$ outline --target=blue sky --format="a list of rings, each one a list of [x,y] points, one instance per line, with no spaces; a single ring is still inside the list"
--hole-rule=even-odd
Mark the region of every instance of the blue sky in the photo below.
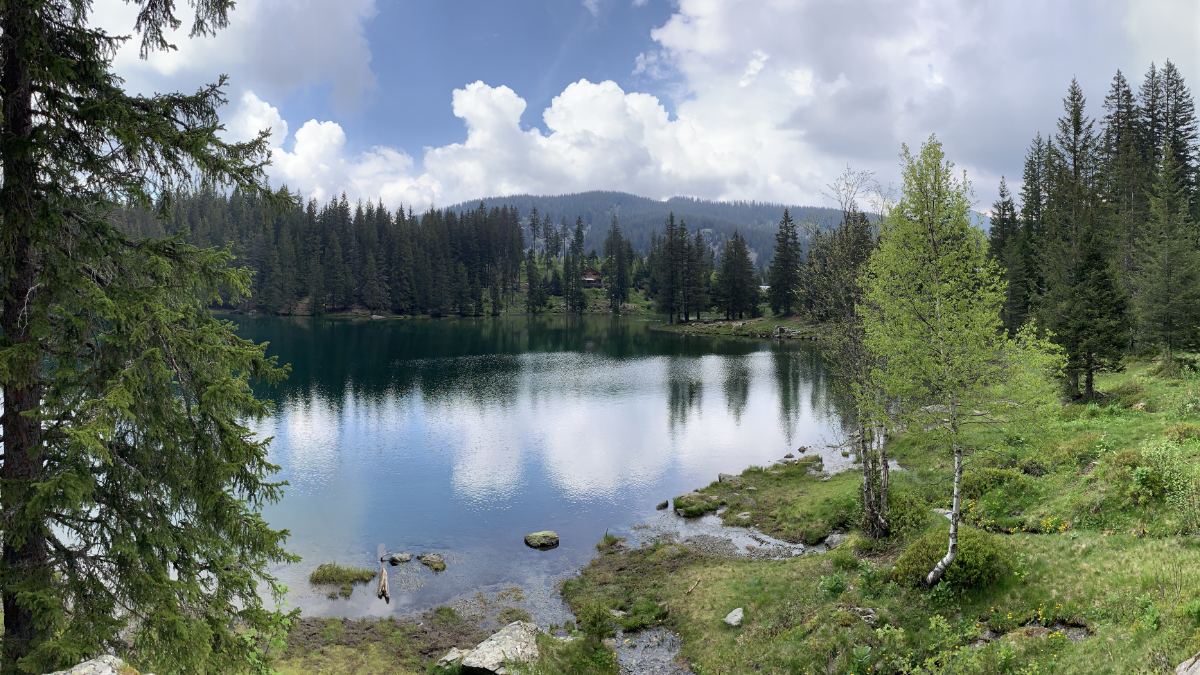
[[[846,166],[872,171],[883,185],[897,183],[900,144],[916,146],[935,132],[952,160],[974,181],[980,209],[988,209],[1002,174],[1016,188],[1024,152],[1035,132],[1050,133],[1071,78],[1080,79],[1094,117],[1118,67],[1137,85],[1151,62],[1173,59],[1193,87],[1200,76],[1200,9],[1194,0],[847,0],[831,3],[800,0],[448,0],[239,0],[228,28],[214,38],[188,40],[185,27],[173,39],[180,49],[138,60],[135,44],[121,50],[113,64],[131,89],[143,92],[193,89],[223,73],[232,76],[224,118],[230,138],[248,138],[261,128],[273,128],[271,180],[322,200],[339,194],[416,207],[515,193],[555,194],[594,189],[622,190],[662,200],[673,195],[829,205],[821,191]],[[115,33],[130,33],[134,14],[122,0],[95,0],[93,22]]]

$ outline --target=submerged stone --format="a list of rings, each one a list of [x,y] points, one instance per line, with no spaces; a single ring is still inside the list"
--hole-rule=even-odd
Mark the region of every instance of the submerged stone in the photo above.
[[[558,546],[559,542],[559,537],[555,531],[542,531],[529,534],[524,537],[525,544],[531,548],[544,549],[552,548]]]

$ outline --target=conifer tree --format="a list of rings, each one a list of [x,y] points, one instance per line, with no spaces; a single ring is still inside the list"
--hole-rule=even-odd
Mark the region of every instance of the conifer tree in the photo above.
[[[1141,334],[1147,341],[1161,347],[1164,370],[1173,373],[1177,370],[1174,357],[1177,350],[1193,345],[1200,320],[1200,255],[1197,251],[1196,233],[1188,211],[1187,195],[1173,151],[1169,145],[1163,150],[1163,159],[1157,172],[1155,194],[1150,200],[1150,219],[1144,236],[1139,243],[1137,293],[1134,304]]]
[[[1129,322],[1124,292],[1110,267],[1112,244],[1101,218],[1101,178],[1098,139],[1084,110],[1086,101],[1077,82],[1073,80],[1064,103],[1064,116],[1059,119],[1055,142],[1049,146],[1047,202],[1043,213],[1044,235],[1039,244],[1040,267],[1046,290],[1040,303],[1042,321],[1055,335],[1055,341],[1067,352],[1066,385],[1068,395],[1077,396],[1082,377],[1085,397],[1093,395],[1094,374],[1098,371],[1119,369],[1122,351],[1129,341]]]
[[[749,253],[749,249],[743,237],[736,231],[726,244],[722,253],[716,279],[716,291],[718,309],[723,313],[726,319],[741,319],[753,314],[754,309],[757,304],[758,286],[754,268]]]
[[[260,593],[281,594],[268,566],[294,560],[281,547],[286,534],[269,529],[258,509],[280,497],[265,443],[246,426],[268,413],[249,388],[253,377],[275,382],[282,374],[261,347],[236,336],[232,326],[207,311],[223,287],[229,299],[244,300],[251,283],[249,271],[232,269],[230,248],[200,250],[177,238],[133,240],[107,221],[118,204],[172,214],[175,190],[198,179],[204,189],[270,197],[260,169],[267,157],[267,134],[241,145],[221,141],[217,108],[224,103],[224,80],[191,94],[129,96],[109,67],[121,40],[92,27],[89,3],[69,0],[13,0],[0,7],[0,385],[2,403],[0,596],[4,621],[0,674],[45,673],[131,642],[140,666],[171,672],[208,673],[242,670],[263,660],[264,639],[280,639],[283,615],[266,611]],[[169,47],[166,31],[178,26],[173,3],[137,2],[143,54]],[[192,34],[205,35],[226,25],[231,2],[196,0]]]
[[[1142,133],[1140,126],[1141,111],[1131,88],[1119,69],[1104,103],[1105,112],[1102,146],[1103,196],[1108,210],[1109,228],[1114,240],[1114,254],[1122,276],[1127,282],[1135,270],[1134,260],[1139,231],[1147,216],[1148,205],[1146,188],[1150,172],[1139,146]]]
[[[542,277],[537,265],[537,256],[535,250],[531,247],[528,251],[526,257],[526,274],[527,280],[526,311],[533,314],[537,314],[545,308],[546,298]]]
[[[1002,271],[1002,278],[1006,285],[1006,293],[1001,312],[1003,328],[1011,335],[1016,334],[1018,328],[1024,324],[1027,317],[1030,290],[1028,284],[1025,262],[1028,255],[1028,243],[1023,229],[1017,215],[1015,204],[1002,176],[997,201],[992,205],[991,228],[989,243],[989,256],[998,262]]]
[[[774,256],[768,268],[768,299],[773,313],[777,315],[789,315],[797,305],[797,291],[799,287],[800,266],[802,254],[797,227],[786,208],[784,214],[779,224],[779,228],[775,236]]]
[[[603,272],[611,309],[615,313],[619,313],[622,304],[628,301],[630,293],[632,256],[631,243],[622,235],[617,217],[614,215],[609,233],[606,238],[604,248],[605,259]]]

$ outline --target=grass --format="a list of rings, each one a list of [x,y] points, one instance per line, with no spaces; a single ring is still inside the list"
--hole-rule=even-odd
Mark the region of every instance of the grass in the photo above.
[[[280,675],[318,674],[323,675],[404,675],[425,673],[428,667],[453,647],[471,648],[486,638],[488,634],[460,616],[453,608],[442,606],[425,613],[420,620],[372,619],[356,620],[305,618],[300,620],[289,633],[288,648],[275,668]]]
[[[347,566],[343,566],[336,563],[325,563],[318,566],[310,575],[310,583],[317,585],[351,583],[367,583],[376,576],[377,572],[372,569]]]

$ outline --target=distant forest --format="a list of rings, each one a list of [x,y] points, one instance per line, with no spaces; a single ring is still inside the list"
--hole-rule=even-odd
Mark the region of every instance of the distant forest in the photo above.
[[[529,252],[538,253],[535,268],[545,273],[545,289],[552,296],[572,292],[569,270],[612,267],[611,246],[605,247],[614,217],[619,224],[633,287],[657,291],[653,266],[646,264],[671,221],[679,223],[679,232],[695,233],[685,244],[695,247],[694,264],[703,258],[711,271],[736,232],[737,254],[762,270],[774,254],[775,228],[785,206],[752,202],[723,203],[684,198],[661,202],[622,193],[593,192],[555,197],[519,196],[429,210],[421,214],[401,209],[393,213],[380,203],[351,203],[343,196],[321,205],[315,201],[281,207],[256,196],[210,193],[174,194],[166,220],[144,211],[122,211],[112,216],[124,233],[136,237],[164,237],[187,231],[186,241],[202,247],[231,246],[238,263],[255,271],[253,298],[242,308],[281,313],[316,314],[355,307],[406,314],[472,315],[518,304],[517,294],[527,285]],[[825,208],[793,207],[794,219],[827,229],[841,213]],[[752,268],[741,273],[743,287],[759,283]],[[704,290],[702,297],[720,303],[720,296]],[[679,273],[671,262],[670,276]]]

